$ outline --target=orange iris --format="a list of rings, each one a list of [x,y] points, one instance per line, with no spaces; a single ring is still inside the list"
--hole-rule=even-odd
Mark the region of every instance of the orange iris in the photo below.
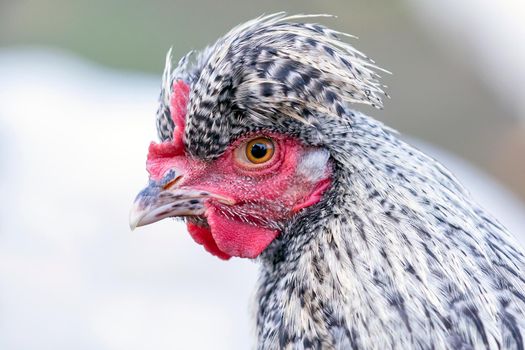
[[[246,145],[246,152],[245,150],[246,157],[251,163],[256,164],[260,164],[264,163],[268,161],[273,158],[274,152],[274,143],[269,139],[264,137],[260,137],[249,141]]]

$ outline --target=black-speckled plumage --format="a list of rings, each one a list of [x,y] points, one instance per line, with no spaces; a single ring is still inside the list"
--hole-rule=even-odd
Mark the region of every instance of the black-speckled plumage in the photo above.
[[[505,229],[473,201],[468,193],[442,165],[399,139],[395,132],[355,109],[359,102],[380,107],[383,94],[373,62],[338,38],[341,34],[319,25],[291,23],[298,18],[279,14],[256,19],[238,27],[199,54],[193,64],[187,56],[173,72],[168,64],[165,74],[157,125],[161,140],[171,139],[174,126],[169,117],[168,105],[171,81],[182,78],[191,87],[184,141],[187,151],[192,156],[206,160],[218,158],[236,137],[258,130],[270,130],[300,138],[303,143],[328,149],[334,167],[332,185],[318,204],[297,214],[283,225],[281,235],[260,255],[261,272],[256,297],[257,348],[265,349],[524,349],[525,299],[524,255]]]

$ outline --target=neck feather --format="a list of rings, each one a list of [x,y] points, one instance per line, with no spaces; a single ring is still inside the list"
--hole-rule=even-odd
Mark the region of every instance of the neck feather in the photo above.
[[[314,342],[314,348],[325,347],[349,348],[357,344],[359,348],[412,348],[415,344],[445,348],[455,347],[449,342],[458,340],[481,347],[490,338],[480,324],[494,332],[497,340],[502,326],[495,321],[505,315],[494,316],[494,312],[502,308],[501,294],[523,309],[525,305],[522,292],[512,292],[506,286],[523,284],[517,272],[525,267],[523,255],[509,237],[506,230],[475,204],[464,189],[440,164],[399,140],[387,130],[377,127],[371,134],[369,126],[356,123],[353,129],[361,137],[349,141],[345,161],[338,161],[336,154],[333,184],[321,202],[292,219],[280,235],[261,256],[262,269],[257,296],[259,345],[264,347],[296,345],[298,341]]]

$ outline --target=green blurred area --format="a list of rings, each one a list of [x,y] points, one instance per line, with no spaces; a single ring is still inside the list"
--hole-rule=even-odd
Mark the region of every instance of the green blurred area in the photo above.
[[[283,2],[279,1],[172,1],[158,0],[148,1],[130,0],[94,1],[40,0],[3,1],[0,6],[0,45],[39,45],[63,47],[76,52],[96,62],[124,69],[135,69],[153,72],[157,72],[163,63],[164,55],[168,48],[173,45],[175,54],[181,55],[191,49],[203,48],[235,25],[262,14],[283,11],[291,13],[325,13],[337,15],[338,19],[328,21],[333,26],[354,32],[382,31],[381,28],[388,28],[388,20],[396,17],[393,13],[401,14],[402,8],[389,1],[350,2],[292,1]]]
[[[70,0],[32,0],[4,1],[0,3],[0,47],[39,46],[62,48],[104,65],[127,70],[137,70],[160,75],[167,49],[172,45],[177,58],[192,49],[202,49],[235,25],[262,14],[283,11],[291,13],[325,13],[337,15],[335,19],[314,19],[336,29],[356,35],[362,39],[351,42],[359,49],[376,60],[379,65],[395,74],[383,77],[392,98],[385,103],[385,111],[376,111],[366,107],[358,107],[406,134],[413,135],[458,154],[490,172],[525,198],[525,162],[514,159],[525,146],[508,140],[523,137],[521,131],[515,136],[516,130],[521,128],[508,110],[496,100],[480,80],[454,52],[446,51],[436,45],[414,19],[405,2],[388,0],[330,1],[214,1],[210,0],[188,1],[94,0],[90,1]]]

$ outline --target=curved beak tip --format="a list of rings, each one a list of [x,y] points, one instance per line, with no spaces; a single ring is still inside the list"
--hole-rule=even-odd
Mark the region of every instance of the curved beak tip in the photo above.
[[[131,231],[134,231],[137,227],[137,223],[139,222],[135,221],[134,221],[130,219],[129,226]]]
[[[135,203],[130,210],[129,215],[129,226],[131,230],[132,231],[133,231],[138,227],[142,226],[141,220],[142,220],[145,214],[144,211],[139,209]]]

